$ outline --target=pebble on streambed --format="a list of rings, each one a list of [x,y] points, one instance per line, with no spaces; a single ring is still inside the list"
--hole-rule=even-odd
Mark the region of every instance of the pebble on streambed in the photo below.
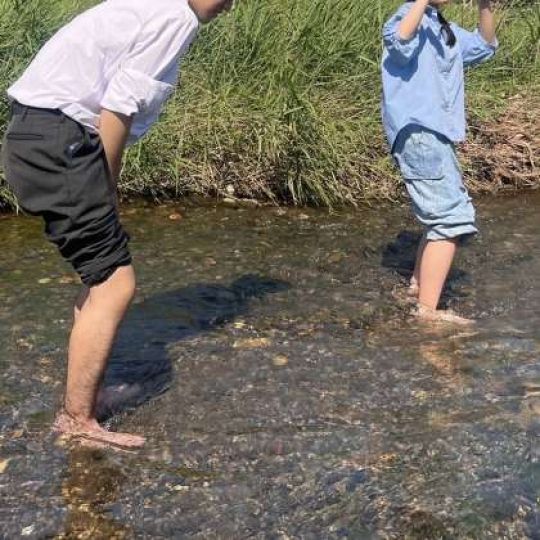
[[[236,340],[233,344],[233,348],[240,349],[250,349],[267,347],[271,345],[271,340],[263,337],[264,338],[244,338]]]
[[[289,360],[287,356],[280,354],[277,355],[273,357],[273,365],[279,367],[286,366],[289,362]]]
[[[0,462],[0,474],[2,474],[5,472],[10,461],[10,458],[9,458],[1,461]]]

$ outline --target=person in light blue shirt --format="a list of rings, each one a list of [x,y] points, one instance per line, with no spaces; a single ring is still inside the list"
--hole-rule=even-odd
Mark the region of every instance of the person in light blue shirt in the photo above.
[[[498,45],[495,36],[495,22],[489,0],[479,0],[479,23],[476,31],[470,32],[446,20],[440,8],[452,0],[411,0],[402,5],[383,27],[384,48],[382,62],[383,97],[382,104],[383,123],[393,156],[398,164],[408,192],[411,197],[413,212],[426,229],[418,249],[416,263],[408,293],[417,300],[417,314],[424,319],[464,323],[472,322],[451,312],[436,309],[460,239],[476,233],[474,208],[463,184],[454,144],[465,139],[464,66],[471,66],[484,62],[493,56]]]

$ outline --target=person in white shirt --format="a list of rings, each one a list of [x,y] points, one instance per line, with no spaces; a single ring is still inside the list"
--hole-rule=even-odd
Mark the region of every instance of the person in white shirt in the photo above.
[[[119,221],[116,197],[116,183],[125,146],[143,136],[156,120],[164,103],[174,89],[180,61],[195,37],[200,23],[208,22],[232,5],[232,0],[107,0],[77,17],[57,32],[43,47],[20,78],[8,90],[12,113],[2,147],[5,176],[23,209],[44,219],[46,234],[81,277],[83,288],[76,302],[68,353],[67,387],[63,406],[56,419],[53,429],[85,444],[137,447],[145,444],[142,436],[108,431],[98,424],[96,413],[99,389],[116,333],[135,292],[135,276],[128,247],[128,236]]]

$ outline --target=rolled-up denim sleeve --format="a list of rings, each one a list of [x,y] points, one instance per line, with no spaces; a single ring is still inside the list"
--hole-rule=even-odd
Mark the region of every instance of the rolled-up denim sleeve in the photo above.
[[[384,46],[388,52],[389,56],[399,65],[405,65],[413,59],[417,55],[420,44],[419,32],[417,31],[413,37],[407,40],[400,39],[398,32],[399,25],[405,14],[398,12],[383,26],[383,40]]]
[[[498,47],[498,42],[496,38],[491,44],[485,40],[478,29],[472,32],[466,30],[452,23],[452,28],[457,38],[457,41],[461,51],[464,66],[473,66],[491,59],[494,55]]]

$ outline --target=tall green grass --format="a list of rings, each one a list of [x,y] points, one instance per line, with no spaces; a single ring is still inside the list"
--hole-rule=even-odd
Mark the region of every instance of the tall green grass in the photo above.
[[[126,174],[137,191],[146,172],[153,172],[154,186],[163,178],[173,178],[174,193],[189,191],[212,193],[231,183],[242,195],[292,200],[296,203],[315,203],[330,204],[353,199],[365,186],[357,173],[360,168],[371,178],[384,176],[385,165],[378,156],[366,156],[366,149],[377,139],[382,143],[378,118],[379,96],[378,57],[380,45],[378,28],[383,20],[383,9],[351,0],[337,0],[331,3],[325,0],[298,1],[270,0],[266,2],[243,2],[232,16],[205,30],[185,65],[183,83],[163,122],[148,140],[131,154]],[[163,155],[170,156],[165,164]]]
[[[64,23],[76,13],[91,5],[91,0],[0,0],[0,137],[4,133],[8,118],[8,104],[5,90],[22,72],[43,43]],[[0,173],[0,206],[13,206],[15,202],[9,190],[6,186]]]
[[[122,182],[123,193],[159,197],[198,194],[215,196],[229,192],[233,185],[236,195],[302,204],[338,205],[375,197],[393,197],[396,192],[396,174],[387,155],[380,120],[380,31],[382,24],[399,3],[382,0],[239,0],[233,13],[204,28],[182,67],[181,84],[160,122],[147,138],[128,152]],[[540,6],[533,4],[506,9],[498,36],[503,46],[496,60],[471,74],[469,89],[472,114],[486,118],[504,107],[505,97],[514,93],[536,91],[539,80],[539,34]],[[49,34],[88,2],[73,0],[0,0],[0,90],[13,80]],[[472,25],[477,11],[469,6],[455,5],[450,18]],[[2,124],[6,108],[0,110]]]

